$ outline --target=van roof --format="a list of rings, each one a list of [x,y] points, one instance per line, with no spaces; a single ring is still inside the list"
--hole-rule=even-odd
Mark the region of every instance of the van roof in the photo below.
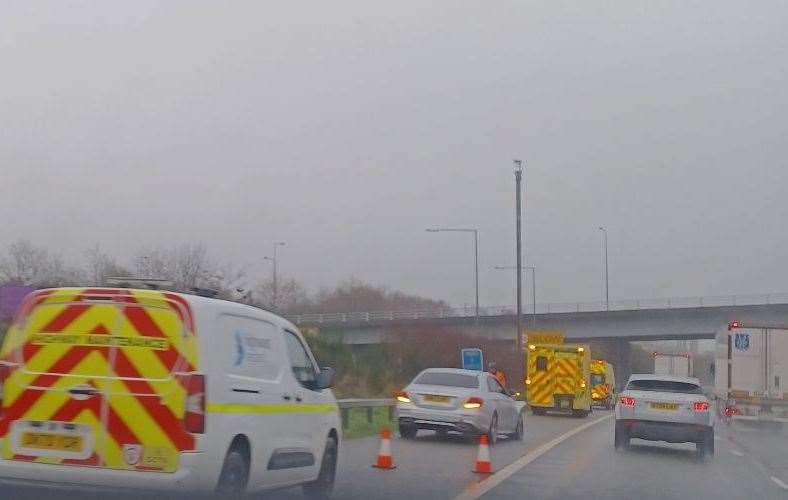
[[[102,287],[61,287],[36,290],[32,294],[51,292],[92,292],[98,295],[110,292],[133,292],[146,293],[157,292],[170,294],[180,297],[188,303],[195,313],[216,311],[218,309],[239,314],[250,314],[291,329],[298,329],[295,325],[286,319],[272,312],[253,306],[236,302],[186,293],[167,290],[157,290],[130,288]]]

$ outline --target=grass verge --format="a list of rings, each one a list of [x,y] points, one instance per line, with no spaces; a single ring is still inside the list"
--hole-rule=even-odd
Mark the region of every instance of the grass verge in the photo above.
[[[386,426],[395,433],[396,419],[389,420],[388,415],[388,408],[373,408],[372,415],[372,422],[367,421],[367,408],[353,408],[349,410],[348,427],[343,430],[343,435],[345,439],[350,439],[366,437],[378,434]]]

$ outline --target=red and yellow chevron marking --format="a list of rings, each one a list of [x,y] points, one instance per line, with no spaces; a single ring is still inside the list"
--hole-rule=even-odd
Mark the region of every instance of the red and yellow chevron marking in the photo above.
[[[197,370],[198,353],[191,311],[183,297],[169,292],[146,290],[64,288],[35,292],[28,297],[20,309],[0,351],[0,361],[11,366],[12,370],[4,385],[3,410],[0,425],[1,452],[3,458],[62,464],[86,465],[135,470],[173,471],[177,469],[178,451],[194,449],[195,439],[183,426],[186,394],[181,375]],[[94,442],[94,451],[87,459],[55,458],[42,451],[35,456],[15,454],[9,437],[15,421],[68,422],[82,424],[90,429]],[[96,389],[95,395],[77,400],[67,391],[78,385],[89,385]],[[137,461],[124,458],[124,445],[137,446],[141,453]]]
[[[596,394],[598,395],[592,399],[599,400],[603,400],[610,396],[610,387],[608,383],[603,383],[592,387],[592,394]]]
[[[554,395],[575,395],[580,382],[583,378],[582,359],[575,355],[565,356],[562,351],[557,353],[558,346],[538,346],[529,352],[528,363],[528,378],[530,382],[527,388],[528,402],[537,406],[554,406]],[[547,357],[547,371],[537,370],[536,360],[540,357]]]

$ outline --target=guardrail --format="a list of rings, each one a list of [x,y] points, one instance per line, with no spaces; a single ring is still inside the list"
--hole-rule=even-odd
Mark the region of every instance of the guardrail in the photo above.
[[[388,419],[392,420],[396,403],[394,399],[341,399],[336,402],[340,409],[343,429],[347,429],[349,425],[349,410],[357,408],[366,408],[366,418],[368,423],[372,423],[373,419],[373,412],[375,408],[388,407]]]
[[[769,294],[733,295],[635,299],[609,302],[609,306],[604,302],[580,302],[536,303],[536,314],[591,312],[660,309],[668,309],[779,304],[788,304],[788,293],[772,293]],[[474,307],[467,306],[460,308],[440,308],[400,311],[351,312],[343,313],[313,313],[288,315],[289,319],[297,324],[356,323],[408,320],[454,318],[464,318],[476,316]],[[515,311],[513,305],[480,307],[480,315],[487,317],[513,315]],[[523,315],[534,314],[534,304],[524,304]]]

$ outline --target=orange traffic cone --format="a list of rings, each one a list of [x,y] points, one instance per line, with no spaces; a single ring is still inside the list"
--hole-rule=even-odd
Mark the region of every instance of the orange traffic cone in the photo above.
[[[476,463],[473,472],[488,474],[492,473],[488,437],[485,433],[480,436],[478,453]]]
[[[381,442],[378,456],[375,464],[371,466],[381,469],[392,469],[396,468],[391,455],[391,445],[390,447],[391,437],[390,432],[388,428],[384,428],[381,433]]]

